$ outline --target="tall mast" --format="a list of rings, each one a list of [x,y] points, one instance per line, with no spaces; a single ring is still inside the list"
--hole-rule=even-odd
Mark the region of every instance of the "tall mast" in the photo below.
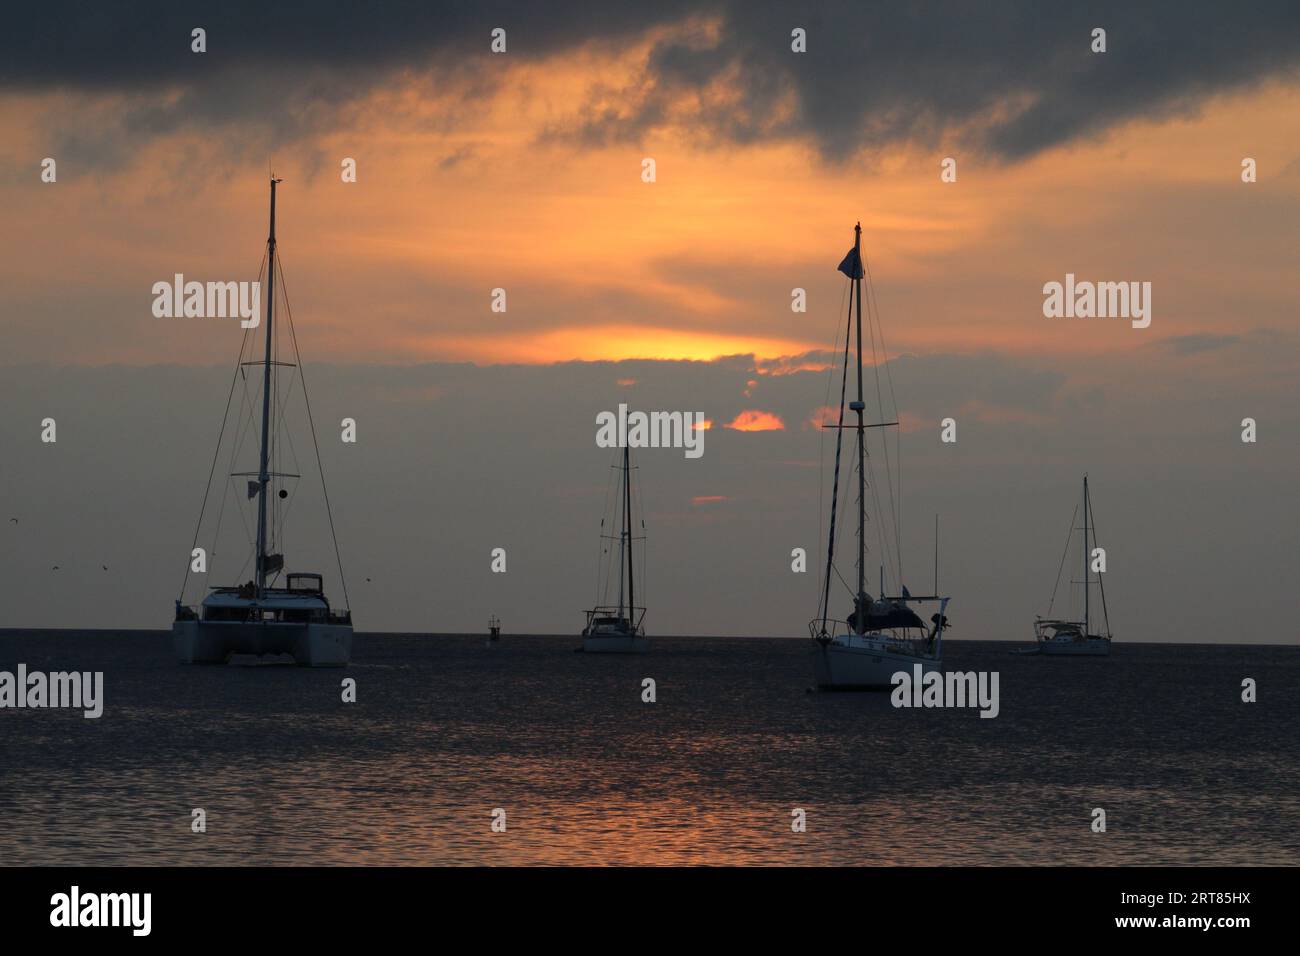
[[[624,559],[627,543],[623,526],[625,522],[620,517],[620,529],[618,537],[619,545],[618,567],[619,571],[618,594],[618,612],[620,619],[623,615],[624,611],[625,578],[624,573]],[[620,469],[618,492],[620,515],[624,508],[622,482],[626,474]]]
[[[865,464],[863,380],[862,369],[862,279],[864,272],[861,256],[861,222],[855,224],[855,246],[840,265],[839,270],[855,281],[850,290],[848,317],[844,347],[844,373],[842,377],[838,421],[834,427],[837,434],[827,550],[827,560],[821,611],[822,616],[820,641],[830,640],[826,630],[828,621],[831,577],[834,570],[834,552],[842,442],[846,393],[848,380],[848,358],[850,337],[853,330],[855,295],[857,314],[857,398],[847,406],[857,413],[859,480],[858,588],[855,599],[854,630],[860,634],[865,632],[866,618],[864,611],[865,581]]]
[[[260,456],[256,572],[257,578],[258,598],[262,597],[266,587],[267,571],[267,496],[269,485],[268,469],[273,336],[272,338],[276,241],[275,232],[275,199],[277,179],[271,178],[270,225],[268,241],[268,267],[267,272],[268,288],[266,304],[265,326],[264,391],[263,399]]]
[[[625,533],[627,544],[627,572],[629,600],[628,605],[628,615],[629,627],[635,634],[635,600],[634,593],[631,500],[630,487],[630,456],[629,447],[625,443],[623,461],[625,500]]]
[[[855,279],[856,305],[857,376],[857,400],[850,405],[857,415],[857,430],[859,469],[859,518],[858,593],[855,620],[857,634],[865,633],[866,611],[863,606],[865,591],[865,490],[866,486],[865,469],[864,414],[862,356],[862,306],[861,227],[860,222],[855,225],[855,250],[859,274]]]
[[[1083,558],[1084,564],[1083,568],[1084,574],[1083,579],[1085,614],[1085,620],[1084,637],[1087,638],[1089,634],[1089,564],[1088,537],[1088,518],[1089,502],[1087,476],[1085,472],[1083,487],[1084,506],[1083,511],[1084,522],[1083,533]]]

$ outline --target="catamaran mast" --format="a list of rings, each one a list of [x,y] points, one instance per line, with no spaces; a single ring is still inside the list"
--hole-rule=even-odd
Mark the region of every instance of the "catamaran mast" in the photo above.
[[[264,393],[263,400],[259,474],[259,490],[256,569],[258,597],[262,597],[266,588],[267,570],[267,497],[269,486],[268,464],[271,394],[272,338],[276,241],[275,232],[275,198],[277,179],[271,178],[270,227],[268,242],[267,295],[265,321]]]
[[[1087,477],[1085,473],[1083,485],[1083,516],[1084,520],[1083,533],[1083,579],[1085,614],[1085,622],[1084,634],[1085,640],[1089,635],[1089,562],[1088,539],[1088,518],[1089,502]]]
[[[858,559],[858,582],[855,619],[855,631],[860,634],[864,633],[866,624],[865,593],[865,496],[866,482],[865,477],[864,404],[862,357],[862,308],[861,227],[860,222],[855,225],[855,258],[858,265],[854,286],[856,295],[857,392],[857,400],[851,403],[849,407],[857,413],[859,508]]]
[[[625,443],[623,461],[625,500],[624,506],[625,518],[625,525],[624,532],[627,544],[627,574],[629,599],[628,604],[628,621],[630,630],[634,633],[636,625],[633,568],[632,528],[630,482],[630,455],[629,448]]]

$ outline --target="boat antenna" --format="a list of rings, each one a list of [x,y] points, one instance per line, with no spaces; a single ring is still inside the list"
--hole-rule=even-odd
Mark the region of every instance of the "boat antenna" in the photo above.
[[[937,596],[940,594],[938,585],[939,563],[939,513],[935,514],[935,535],[934,558],[934,585],[933,594]]]

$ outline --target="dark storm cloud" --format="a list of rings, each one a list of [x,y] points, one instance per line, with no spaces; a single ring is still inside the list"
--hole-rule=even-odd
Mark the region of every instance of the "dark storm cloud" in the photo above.
[[[489,31],[499,25],[509,30],[510,58],[539,58],[598,41],[616,47],[645,35],[649,28],[684,25],[692,14],[721,23],[719,32],[676,30],[654,46],[643,74],[628,89],[606,90],[545,135],[582,143],[633,142],[674,116],[696,135],[731,143],[808,135],[827,158],[902,140],[931,145],[950,137],[1011,161],[1135,117],[1192,111],[1208,96],[1295,71],[1300,60],[1300,5],[1282,0],[1237,7],[1215,2],[1052,4],[1028,0],[998,3],[789,4],[731,1],[638,3],[300,3],[226,4],[187,9],[174,3],[31,4],[0,38],[0,87],[14,90],[71,89],[139,93],[115,134],[135,143],[190,123],[254,122],[290,139],[331,121],[340,107],[399,70],[433,71],[445,89],[495,84],[488,46]],[[200,58],[189,51],[190,30],[197,25],[208,30],[208,52]],[[795,26],[808,30],[808,53],[792,54],[789,35]],[[1097,26],[1107,29],[1108,53],[1090,53],[1090,32]],[[682,92],[700,94],[686,116],[680,114]],[[154,100],[163,89],[177,94],[162,107]],[[717,84],[728,85],[729,95],[708,95]]]
[[[433,0],[391,0],[377,4],[342,0],[278,0],[274,3],[189,4],[162,0],[117,3],[88,1],[25,5],[22,15],[7,14],[8,28],[0,39],[0,84],[11,89],[56,86],[145,90],[164,83],[203,84],[229,72],[275,70],[291,76],[294,71],[322,66],[352,72],[423,66],[440,57],[461,65],[488,56],[489,32],[497,26],[509,30],[511,56],[545,55],[597,36],[618,41],[658,23],[672,21],[700,5],[679,0],[657,0],[652,4],[627,4],[624,9],[584,2],[437,2]],[[197,26],[207,31],[208,52],[200,58],[190,51],[190,31]],[[263,94],[270,99],[283,91],[268,87]]]
[[[409,70],[431,75],[432,92],[458,91],[463,111],[473,109],[469,100],[491,91],[497,75],[487,70],[491,29],[507,28],[511,59],[544,57],[595,36],[617,44],[658,23],[678,19],[694,5],[670,0],[617,12],[584,3],[403,2],[363,3],[293,0],[271,4],[233,3],[194,5],[146,0],[136,3],[56,3],[31,5],[0,37],[0,91],[34,92],[51,90],[125,94],[125,105],[112,115],[50,116],[60,154],[86,166],[111,167],[122,164],[140,143],[181,129],[241,126],[228,145],[232,153],[299,139],[332,126],[349,105],[395,74]],[[206,53],[191,52],[191,30],[206,30]]]
[[[651,118],[675,89],[700,85],[734,67],[742,101],[701,107],[701,118],[709,130],[734,140],[810,132],[828,154],[901,140],[930,143],[952,131],[1004,158],[1015,159],[1140,115],[1159,115],[1193,108],[1206,96],[1296,69],[1300,61],[1300,5],[1276,1],[1238,10],[1215,2],[1054,4],[1040,2],[816,5],[806,8],[736,2],[725,4],[724,27],[717,45],[665,40],[654,50],[643,95]],[[771,126],[781,96],[792,95],[799,107],[778,130]],[[790,53],[790,30],[796,25],[808,30],[808,53]],[[1107,53],[1094,55],[1089,47],[1094,26],[1107,30]]]

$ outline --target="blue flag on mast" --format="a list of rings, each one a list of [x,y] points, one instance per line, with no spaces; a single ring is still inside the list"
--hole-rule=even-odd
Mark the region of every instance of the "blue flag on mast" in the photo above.
[[[853,279],[860,279],[864,277],[864,272],[858,249],[854,246],[848,253],[838,267],[838,271]]]

